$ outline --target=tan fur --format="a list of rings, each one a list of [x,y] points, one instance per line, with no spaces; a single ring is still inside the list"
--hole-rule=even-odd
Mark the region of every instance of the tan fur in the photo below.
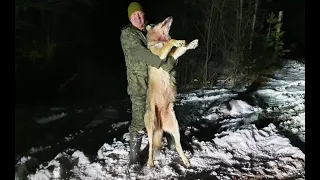
[[[163,131],[170,133],[174,139],[176,149],[186,167],[191,167],[190,163],[183,151],[180,142],[179,126],[173,109],[176,93],[175,79],[173,75],[160,68],[159,69],[149,66],[149,76],[147,96],[146,111],[144,119],[148,137],[149,145],[149,155],[147,165],[149,167],[153,167],[154,163],[153,159],[154,151],[160,149],[163,133]],[[189,49],[195,49],[198,45],[198,41],[197,39],[193,41],[186,46],[185,40],[178,40],[172,39],[169,35],[169,31],[172,21],[172,17],[168,17],[162,22],[153,27],[147,26],[146,28],[148,32],[147,35],[148,47],[152,53],[158,56],[162,59],[166,59],[169,56],[173,56],[175,60],[182,55]]]

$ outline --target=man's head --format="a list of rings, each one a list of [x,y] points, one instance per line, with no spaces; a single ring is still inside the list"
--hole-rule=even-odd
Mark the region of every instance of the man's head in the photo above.
[[[128,15],[129,19],[133,26],[134,26],[139,29],[143,29],[145,21],[144,16],[143,7],[137,2],[131,2],[128,8]]]

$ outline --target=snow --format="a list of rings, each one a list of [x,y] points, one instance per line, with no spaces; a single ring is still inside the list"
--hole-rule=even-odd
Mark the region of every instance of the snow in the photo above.
[[[187,156],[190,158],[190,162],[193,167],[189,169],[184,168],[177,154],[164,147],[160,154],[155,159],[155,169],[151,170],[145,167],[139,173],[135,175],[137,179],[152,179],[156,177],[160,179],[165,179],[173,177],[185,176],[190,173],[209,172],[214,174],[219,178],[259,177],[274,178],[287,178],[296,173],[304,174],[304,161],[305,155],[297,147],[293,147],[288,139],[277,135],[277,131],[274,125],[272,124],[260,130],[258,130],[253,124],[233,132],[229,132],[228,135],[221,138],[215,138],[211,141],[199,141],[195,139],[190,145],[195,146],[193,156],[190,152],[186,151]],[[78,164],[71,170],[76,179],[126,179],[128,166],[128,142],[115,141],[112,145],[104,144],[98,152],[97,157],[99,161],[104,160],[104,166],[97,162],[90,162],[86,156],[80,151],[75,151],[69,158],[73,159],[78,158]],[[56,160],[52,160],[47,167],[51,165],[55,166],[53,172],[48,171],[45,167],[34,175],[29,176],[30,179],[46,178],[54,175],[55,172],[59,170],[59,164]],[[230,168],[223,168],[222,165],[226,165]],[[260,170],[262,166],[266,168],[262,171]],[[244,166],[240,169],[235,167]],[[56,178],[60,177],[55,174]]]
[[[96,126],[104,122],[106,118],[112,119],[116,119],[119,118],[119,112],[115,109],[109,108],[107,108],[105,109],[95,117],[95,119],[89,123],[86,127],[87,128],[91,128]]]
[[[155,157],[155,166],[152,170],[145,166],[137,173],[129,172],[128,164],[129,136],[128,132],[114,138],[112,143],[102,143],[101,147],[93,157],[77,149],[67,149],[63,151],[45,165],[40,164],[35,173],[28,173],[28,179],[61,179],[64,171],[70,172],[68,179],[154,179],[267,179],[305,179],[305,154],[301,147],[296,146],[290,137],[296,135],[304,147],[305,137],[305,108],[304,104],[305,86],[304,65],[294,61],[287,61],[284,67],[271,77],[269,82],[255,91],[250,95],[257,103],[250,103],[237,98],[238,94],[229,90],[215,88],[208,90],[199,90],[184,94],[178,94],[176,105],[176,112],[181,130],[182,146],[191,164],[192,168],[186,169],[176,151],[167,148],[165,137],[162,149]],[[120,121],[111,124],[110,128],[116,131],[121,127],[128,126],[130,121]],[[63,156],[73,164],[68,170],[64,170],[65,166],[61,160]],[[21,166],[31,159],[28,155],[20,159],[16,166]],[[146,147],[148,140],[144,135],[141,148]],[[288,132],[290,136],[286,136]]]
[[[31,159],[31,157],[27,156],[28,157],[23,157],[19,160],[21,161],[18,161],[17,165],[23,164],[27,162],[27,161]]]
[[[33,147],[28,151],[30,154],[45,150],[46,149],[48,149],[52,147],[50,146],[44,146],[46,147],[41,146],[39,147]]]
[[[67,108],[65,107],[52,107],[51,106],[50,111],[58,111],[67,110]]]
[[[112,126],[113,129],[117,130],[117,128],[118,128],[129,123],[129,121],[124,121],[126,122],[113,123]]]
[[[115,109],[110,108],[106,108],[100,113],[96,116],[94,121],[90,121],[92,122],[86,126],[88,128],[96,126],[102,123],[103,123],[105,118],[115,119],[119,118],[119,114],[117,110]],[[42,125],[58,120],[67,116],[68,114],[69,113],[62,112],[60,113],[52,114],[52,115],[40,118],[35,118],[35,119],[37,123]],[[53,112],[58,111],[66,111],[67,109],[68,108],[58,107],[52,107],[48,109]],[[77,113],[81,113],[85,110],[81,109],[77,109],[76,112]],[[102,107],[103,106],[99,107],[102,108]],[[91,108],[87,109],[90,110],[90,109]]]
[[[277,118],[283,122],[280,123],[280,127],[293,134],[298,135],[301,141],[305,142],[305,78],[305,67],[301,64],[293,61],[289,61],[281,70],[277,72],[274,76],[264,88],[263,90],[259,90],[256,92],[256,96],[260,96],[269,104],[268,111],[272,112],[276,112],[276,110],[269,110],[272,109],[281,109],[281,114]]]
[[[36,119],[37,123],[41,124],[45,124],[50,122],[53,121],[60,119],[66,116],[68,113],[66,113],[62,112],[62,113],[57,114],[47,117]]]
[[[182,98],[179,102],[177,102],[178,105],[182,105],[188,103],[188,102],[205,101],[215,101],[220,99],[224,99],[236,96],[238,94],[233,93],[230,91],[226,89],[216,89],[212,90],[197,90],[192,93],[185,95],[184,93],[181,98],[179,94],[178,95],[177,99]],[[202,97],[197,96],[201,93]]]
[[[297,116],[293,116],[292,118],[287,121],[281,122],[280,125],[282,127],[286,130],[289,131],[294,134],[297,135],[302,142],[305,142],[305,113],[299,113]]]
[[[199,142],[201,151],[195,151],[195,152],[191,160],[191,164],[196,164],[198,168],[201,166],[202,170],[210,170],[212,166],[223,164],[228,164],[229,168],[228,173],[233,172],[231,177],[253,176],[256,175],[271,178],[283,178],[288,177],[284,173],[288,174],[300,171],[303,172],[304,163],[302,159],[304,159],[304,154],[297,148],[292,146],[287,138],[277,136],[275,126],[272,124],[260,130],[258,130],[253,124],[243,129],[228,133],[228,135],[221,138],[217,138],[213,139],[213,143],[205,142]],[[217,168],[215,171],[222,179],[225,170]],[[288,165],[285,172],[278,169],[284,165]],[[232,168],[242,164],[244,167],[240,169]],[[261,166],[265,167],[264,172],[258,172]],[[274,166],[264,166],[266,164],[274,164]],[[290,164],[294,162],[298,167]],[[273,172],[267,175],[266,171]],[[282,157],[279,159],[274,159],[274,157]],[[296,158],[301,160],[295,162]]]

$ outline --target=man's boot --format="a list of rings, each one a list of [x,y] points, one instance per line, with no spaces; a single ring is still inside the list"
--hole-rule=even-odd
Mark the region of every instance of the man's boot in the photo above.
[[[142,139],[143,134],[142,133],[138,133],[137,135],[133,137],[130,133],[130,144],[129,165],[133,165],[141,163],[140,162],[140,158],[139,153],[140,155],[140,150]]]

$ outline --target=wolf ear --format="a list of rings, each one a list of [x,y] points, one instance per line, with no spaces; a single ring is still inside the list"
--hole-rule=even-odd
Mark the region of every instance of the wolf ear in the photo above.
[[[150,25],[147,25],[146,28],[147,32],[148,31],[152,28]]]

